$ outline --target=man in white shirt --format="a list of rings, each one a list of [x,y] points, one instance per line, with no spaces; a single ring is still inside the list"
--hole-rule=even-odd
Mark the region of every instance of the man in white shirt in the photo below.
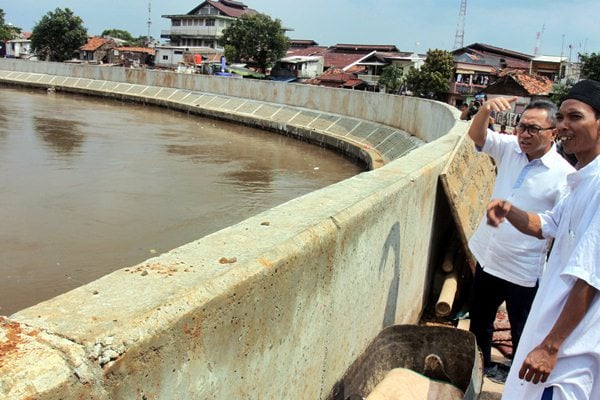
[[[498,170],[492,198],[507,198],[519,206],[540,212],[552,208],[566,191],[566,175],[575,170],[556,151],[554,144],[556,115],[556,105],[547,101],[536,101],[531,103],[522,114],[520,122],[516,127],[516,136],[499,134],[488,129],[488,120],[491,113],[510,110],[516,98],[497,97],[485,102],[474,117],[468,133],[479,151],[487,153],[495,160]],[[485,372],[488,377],[497,379],[498,372],[491,360],[491,348],[493,325],[498,307],[505,301],[510,322],[513,350],[517,346],[537,289],[537,283],[545,263],[548,242],[522,234],[508,223],[497,229],[488,226],[483,216],[481,223],[469,242],[469,247],[477,261],[470,306],[470,330],[475,336],[483,355]]]
[[[493,200],[488,206],[488,223],[492,226],[502,226],[505,219],[522,232],[539,238],[555,237],[554,246],[524,330],[520,346],[513,361],[503,396],[505,400],[537,399],[570,400],[600,400],[600,299],[597,294],[600,289],[600,156],[600,82],[585,80],[573,86],[559,110],[557,126],[559,139],[563,142],[564,150],[578,158],[578,170],[567,177],[570,191],[552,210],[538,214],[526,212],[505,200]]]

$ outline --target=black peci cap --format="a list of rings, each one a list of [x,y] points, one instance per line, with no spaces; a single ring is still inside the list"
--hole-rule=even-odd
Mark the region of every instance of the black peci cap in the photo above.
[[[567,95],[564,100],[572,99],[581,101],[585,103],[594,108],[597,113],[600,112],[600,82],[592,80],[586,79],[588,80],[583,80],[575,84],[569,91]]]

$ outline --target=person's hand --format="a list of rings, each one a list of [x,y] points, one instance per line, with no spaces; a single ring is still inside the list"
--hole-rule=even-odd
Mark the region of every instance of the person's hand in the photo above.
[[[512,109],[512,103],[516,102],[517,98],[516,95],[512,97],[497,97],[489,100],[484,103],[481,108],[490,113],[493,111],[500,112],[508,111]]]
[[[487,207],[486,215],[487,217],[487,224],[496,227],[500,225],[506,218],[507,215],[510,211],[512,204],[504,200],[492,199]]]
[[[519,371],[519,378],[535,384],[540,382],[542,383],[546,382],[556,363],[558,355],[558,351],[544,344],[540,344],[529,353],[525,359]]]

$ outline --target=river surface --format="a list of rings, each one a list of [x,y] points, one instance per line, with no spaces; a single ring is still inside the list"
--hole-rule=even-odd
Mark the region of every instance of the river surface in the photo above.
[[[139,263],[149,258],[238,222],[281,203],[360,173],[362,168],[328,150],[280,135],[234,124],[206,119],[160,108],[86,97],[0,86],[0,315],[7,315],[96,279],[112,271]]]

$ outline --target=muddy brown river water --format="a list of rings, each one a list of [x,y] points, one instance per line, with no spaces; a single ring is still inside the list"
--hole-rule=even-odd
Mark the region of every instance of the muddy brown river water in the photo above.
[[[280,135],[234,124],[206,119],[160,108],[85,97],[0,86],[0,315],[7,315],[91,281],[117,269],[129,266],[238,222],[281,203],[360,173],[361,167],[328,150]]]

